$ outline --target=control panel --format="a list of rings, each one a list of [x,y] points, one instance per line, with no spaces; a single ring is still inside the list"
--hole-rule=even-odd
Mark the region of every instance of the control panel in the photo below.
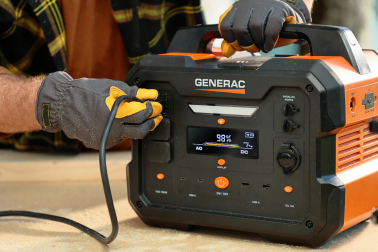
[[[295,220],[303,219],[308,212],[309,205],[307,181],[309,176],[305,157],[308,132],[309,118],[306,114],[306,110],[309,106],[307,97],[300,89],[274,88],[264,100],[229,100],[217,98],[200,99],[195,97],[181,97],[175,90],[165,86],[165,91],[161,86],[158,101],[162,103],[164,108],[163,113],[164,118],[160,126],[143,141],[143,155],[149,155],[143,165],[143,192],[151,204],[185,208],[194,208],[203,211],[213,211],[226,212],[248,216],[256,215]],[[159,83],[154,83],[153,88],[159,87]]]

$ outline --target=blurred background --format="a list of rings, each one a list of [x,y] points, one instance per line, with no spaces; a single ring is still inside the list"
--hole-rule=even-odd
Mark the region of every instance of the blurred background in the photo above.
[[[347,27],[351,29],[360,43],[363,49],[373,49],[378,51],[378,0],[316,0],[315,3],[313,13],[313,24],[323,24],[341,26]],[[219,16],[227,10],[236,0],[202,0],[206,20],[207,24],[217,24],[219,20]],[[297,45],[291,45],[286,47],[273,50],[270,54],[299,54],[301,51],[301,46]]]

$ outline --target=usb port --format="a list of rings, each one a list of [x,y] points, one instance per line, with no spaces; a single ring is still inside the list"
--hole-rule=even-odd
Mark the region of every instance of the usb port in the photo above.
[[[250,187],[250,183],[248,182],[242,182],[241,185],[241,187]]]
[[[181,180],[187,180],[187,178],[185,177],[181,177]]]
[[[271,189],[271,185],[269,184],[263,184],[263,185],[262,189],[266,190],[270,190]]]
[[[198,179],[198,182],[203,182],[205,180],[201,179]]]

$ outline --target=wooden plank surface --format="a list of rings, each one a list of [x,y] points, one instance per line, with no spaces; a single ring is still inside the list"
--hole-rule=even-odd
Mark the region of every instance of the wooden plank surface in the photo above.
[[[0,150],[0,182],[59,182],[100,181],[99,159],[98,152],[93,152],[83,153],[76,155],[56,154],[29,152],[23,152],[11,150]],[[107,164],[109,179],[112,181],[126,181],[126,165],[131,161],[131,151],[119,151],[117,152],[107,152]]]
[[[325,245],[316,250],[308,248],[275,243],[262,238],[257,234],[237,231],[203,227],[195,227],[189,231],[181,231],[170,229],[147,226],[140,220],[130,205],[127,198],[127,186],[125,182],[111,182],[112,193],[120,227],[117,239],[108,246],[104,246],[91,237],[70,226],[55,222],[38,219],[15,217],[8,217],[0,218],[0,251],[35,252],[64,251],[71,252],[138,252],[142,251],[163,252],[195,251],[200,252],[289,252],[305,251],[312,252],[316,251],[323,252],[368,252],[378,251],[375,242],[378,232],[378,226],[368,221],[341,233]],[[72,219],[97,231],[106,236],[110,235],[111,227],[101,182],[87,183],[68,182],[70,183],[0,183],[0,211],[13,209],[18,210],[25,210],[56,215]]]
[[[89,236],[69,226],[54,222],[36,219],[12,217],[0,218],[0,251],[28,251],[126,251],[259,251],[263,252],[278,251],[315,251],[309,248],[293,246],[271,242],[262,238],[257,234],[203,227],[196,227],[188,232],[146,226],[137,216],[129,204],[127,198],[127,188],[125,180],[125,166],[130,160],[131,152],[109,152],[107,156],[112,192],[120,227],[118,238],[108,246],[104,246]],[[76,220],[106,235],[110,233],[110,223],[100,178],[98,159],[98,153],[84,153],[77,156],[44,154],[0,150],[0,211],[9,210],[25,210],[52,214]],[[378,233],[378,226],[373,224],[369,221],[358,225],[338,235],[325,245],[321,247],[321,251],[377,251],[374,239]]]

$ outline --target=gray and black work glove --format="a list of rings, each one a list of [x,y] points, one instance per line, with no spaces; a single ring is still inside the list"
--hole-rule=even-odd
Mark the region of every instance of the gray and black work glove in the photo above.
[[[310,11],[303,0],[240,0],[232,6],[221,16],[218,28],[224,40],[222,44],[222,52],[225,57],[230,57],[237,51],[241,51],[245,50],[252,53],[255,53],[260,51],[269,52],[275,47],[286,45],[294,42],[297,40],[289,40],[285,39],[279,40],[279,34],[284,23],[311,23],[311,16]]]
[[[139,89],[135,86],[131,87],[124,82],[105,79],[89,79],[85,78],[73,80],[71,76],[64,72],[55,72],[45,78],[38,92],[36,107],[36,118],[43,130],[51,133],[63,130],[67,137],[80,140],[89,148],[99,149],[101,139],[104,128],[113,105],[116,99],[125,94],[133,96],[145,101],[144,103],[136,102],[122,102],[119,107],[117,114],[108,138],[107,149],[126,138],[141,139],[145,137],[148,132],[154,130],[161,121],[162,104],[148,100],[155,100],[158,96],[157,90]]]

